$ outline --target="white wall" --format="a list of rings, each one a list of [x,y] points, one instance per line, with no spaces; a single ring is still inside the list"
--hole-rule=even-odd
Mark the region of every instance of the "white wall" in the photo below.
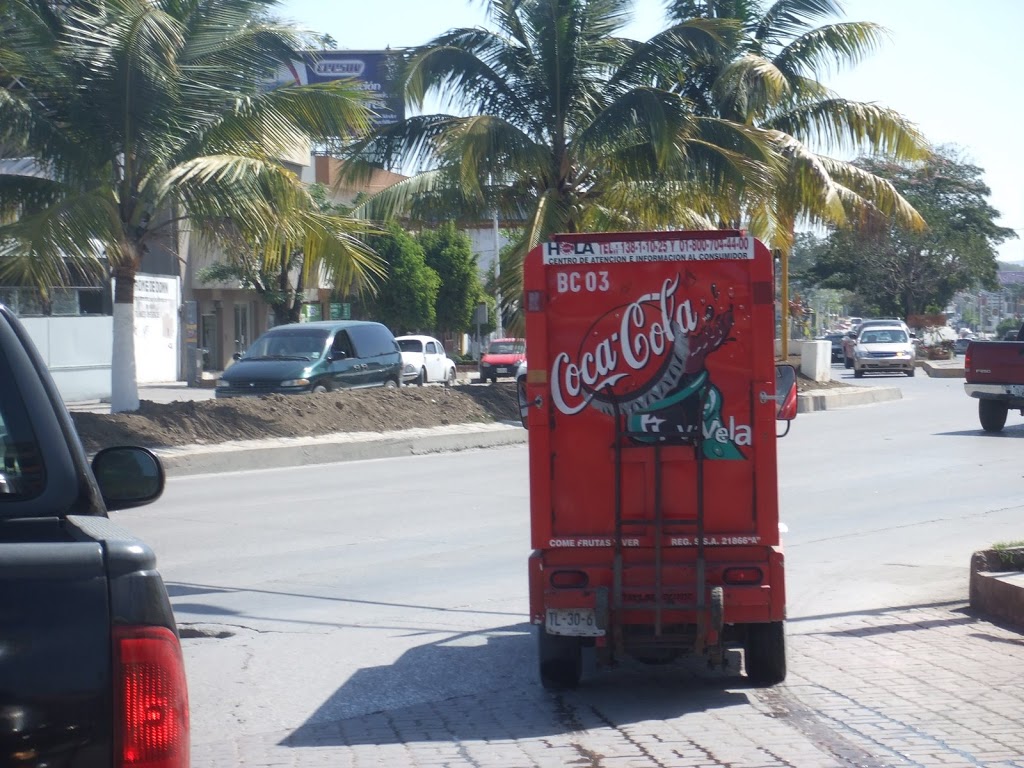
[[[86,316],[82,317],[28,317],[21,320],[46,363],[64,400],[68,402],[109,398],[111,386],[112,320],[111,316]]]
[[[111,395],[111,371],[113,320],[111,316],[80,316],[76,317],[24,317],[20,318],[48,367],[65,402],[91,400],[108,400]],[[180,286],[177,278],[139,274],[137,278],[135,297],[135,343],[137,382],[141,384],[178,381],[179,355],[179,324]]]

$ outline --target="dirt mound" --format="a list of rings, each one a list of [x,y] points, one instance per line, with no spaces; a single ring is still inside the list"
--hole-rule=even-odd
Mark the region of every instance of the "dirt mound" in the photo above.
[[[107,446],[132,444],[150,447],[173,447],[229,441],[281,437],[302,437],[342,432],[387,431],[454,424],[519,420],[515,383],[508,382],[495,385],[353,390],[311,395],[282,395],[158,403],[143,400],[137,412],[114,414],[75,412],[72,416],[87,450],[93,452]]]
[[[519,420],[515,383],[503,382],[494,385],[469,385],[452,387],[406,387],[398,390],[370,389],[340,391],[315,395],[281,395],[159,403],[143,400],[135,413],[109,414],[76,412],[72,415],[87,450],[92,452],[111,445],[143,445],[149,447],[174,447],[230,441],[282,437],[305,437],[341,432],[379,432],[456,424]],[[835,381],[822,385],[799,376],[799,391],[848,385]]]

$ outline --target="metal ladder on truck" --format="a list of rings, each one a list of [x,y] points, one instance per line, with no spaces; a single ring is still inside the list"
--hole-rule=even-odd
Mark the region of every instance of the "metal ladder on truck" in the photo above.
[[[665,610],[696,612],[696,626],[692,652],[699,654],[708,651],[710,664],[720,664],[724,659],[724,650],[721,642],[724,618],[724,592],[721,586],[712,588],[709,601],[706,573],[704,482],[704,440],[702,427],[705,399],[703,387],[698,394],[696,425],[690,434],[664,434],[628,431],[626,422],[627,418],[620,412],[617,400],[613,402],[615,428],[614,459],[614,521],[615,525],[611,606],[612,621],[610,631],[613,652],[617,658],[625,652],[625,641],[621,619],[625,608],[623,575],[624,569],[623,537],[625,528],[652,528],[654,565],[653,601],[631,602],[628,610],[651,610],[654,614],[652,645],[658,647],[685,645],[686,635],[664,633],[663,614]],[[662,451],[665,446],[689,446],[693,449],[696,468],[696,513],[694,518],[665,518],[663,507],[662,479],[663,475]],[[696,545],[694,602],[684,604],[665,601],[664,566],[664,540],[666,527],[681,527],[695,529]],[[623,520],[623,452],[653,450],[654,497],[651,519]]]

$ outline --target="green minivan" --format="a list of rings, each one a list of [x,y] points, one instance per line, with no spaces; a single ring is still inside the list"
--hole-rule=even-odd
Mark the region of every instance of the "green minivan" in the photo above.
[[[273,328],[258,338],[217,380],[216,397],[234,397],[281,393],[326,392],[334,389],[371,387],[375,386],[398,387],[401,379],[402,363],[399,347],[391,331],[380,323],[365,321],[319,321],[284,325]]]

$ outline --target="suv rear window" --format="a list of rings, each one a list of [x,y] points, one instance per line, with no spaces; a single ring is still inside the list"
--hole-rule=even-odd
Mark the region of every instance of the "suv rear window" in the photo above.
[[[26,406],[16,386],[6,385],[0,388],[0,504],[9,501],[20,501],[40,495],[45,488],[45,472],[37,439],[28,419]],[[0,351],[0,381],[13,382],[14,378],[7,358]]]

